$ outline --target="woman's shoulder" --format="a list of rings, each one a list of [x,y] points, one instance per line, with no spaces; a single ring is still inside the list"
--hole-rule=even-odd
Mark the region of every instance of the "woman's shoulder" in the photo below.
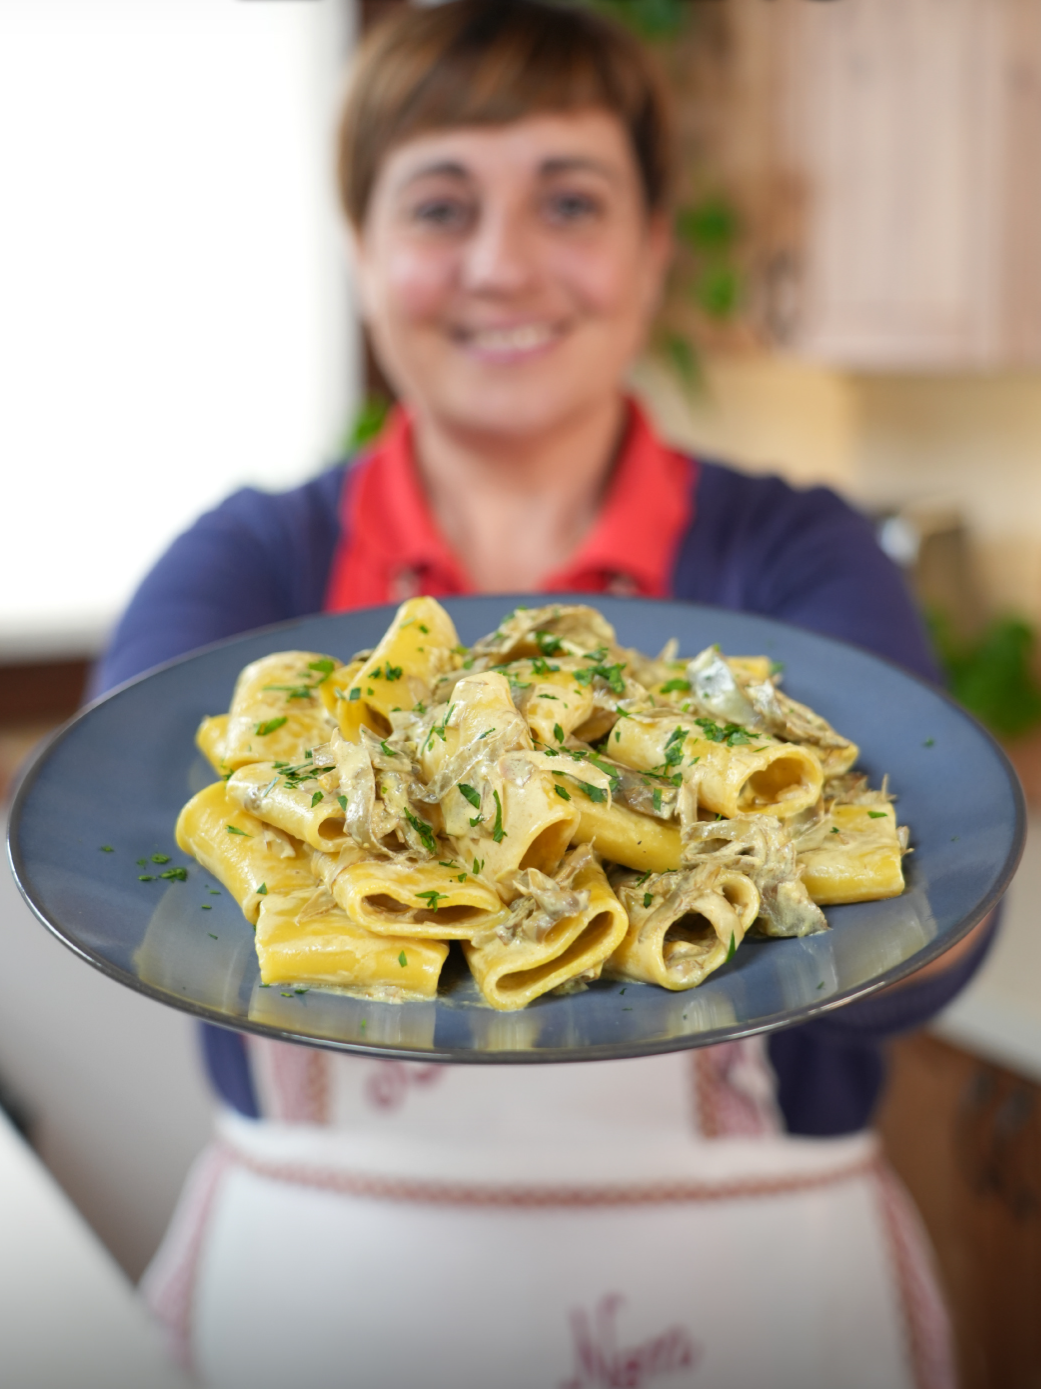
[[[922,623],[902,574],[880,548],[871,519],[827,486],[798,487],[773,474],[752,474],[714,460],[698,460],[692,503],[693,518],[678,547],[672,589],[677,597],[768,615],[859,644],[932,679],[936,673]]]
[[[273,493],[256,487],[241,488],[204,514],[175,539],[141,582],[119,623],[91,684],[95,695],[155,665],[216,640],[258,627],[321,610],[333,555],[340,533],[341,496],[348,469],[343,461],[294,488]]]

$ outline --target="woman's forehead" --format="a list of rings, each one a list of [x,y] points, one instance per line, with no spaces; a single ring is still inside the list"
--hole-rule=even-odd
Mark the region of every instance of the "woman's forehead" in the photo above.
[[[377,186],[393,192],[418,179],[432,175],[477,180],[506,173],[549,177],[572,170],[585,170],[611,180],[639,178],[635,158],[624,126],[616,116],[600,107],[572,112],[535,113],[504,125],[459,126],[429,131],[415,136],[390,150],[378,173]]]

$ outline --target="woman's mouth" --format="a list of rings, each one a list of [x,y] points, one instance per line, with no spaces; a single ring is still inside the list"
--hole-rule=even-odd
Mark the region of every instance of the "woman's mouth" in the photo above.
[[[532,357],[546,350],[559,340],[563,332],[561,326],[545,322],[528,322],[506,326],[464,330],[457,334],[465,350],[477,356],[491,360],[515,360]]]

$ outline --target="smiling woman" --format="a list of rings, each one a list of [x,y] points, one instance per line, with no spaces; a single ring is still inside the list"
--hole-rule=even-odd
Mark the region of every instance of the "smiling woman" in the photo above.
[[[435,519],[480,588],[527,589],[566,560],[592,525],[627,418],[621,384],[648,331],[669,256],[668,199],[672,159],[669,112],[660,77],[643,51],[609,27],[577,12],[552,18],[553,44],[539,6],[503,4],[496,23],[456,5],[452,15],[406,13],[376,32],[361,55],[340,130],[341,199],[354,233],[362,306],[383,368],[412,412],[417,458]]]
[[[899,577],[860,516],[823,488],[807,492],[678,453],[659,440],[624,386],[656,305],[669,253],[670,124],[659,81],[644,51],[590,9],[533,0],[459,0],[401,11],[367,40],[352,74],[340,133],[339,176],[360,292],[376,351],[402,402],[373,446],[289,494],[238,493],[184,534],[150,575],[127,612],[97,682],[100,689],[205,642],[307,613],[477,592],[609,592],[700,601],[773,616],[863,645],[928,677],[933,673],[920,624]],[[322,1385],[351,1375],[365,1385],[500,1386],[566,1382],[568,1309],[609,1296],[630,1299],[626,1335],[649,1343],[670,1320],[706,1342],[697,1384],[949,1385],[943,1322],[914,1233],[880,1175],[866,1128],[881,1084],[880,1039],[921,1022],[951,999],[979,963],[985,940],[892,995],[844,1007],[805,1027],[700,1054],[571,1067],[448,1067],[400,1088],[401,1112],[373,1106],[380,1064],[208,1031],[210,1073],[234,1117],[148,1279],[155,1306],[187,1335],[209,1383]],[[358,698],[388,723],[399,713],[400,656],[380,649],[358,656]],[[912,1366],[892,1293],[891,1234],[920,1273],[913,1344],[932,1358]],[[439,1313],[444,1253],[469,1333]],[[762,1336],[746,1336],[748,1269],[771,1294],[756,1304]],[[807,803],[819,793],[822,768],[811,755],[794,773]],[[257,1239],[272,1228],[292,1229],[302,1263],[287,1273],[284,1244]],[[431,1314],[410,1339],[395,1333],[401,1307]],[[184,1250],[202,1251],[190,1322],[184,1300],[197,1269],[180,1261]],[[427,616],[407,634],[427,660],[433,625]],[[519,1258],[517,1205],[539,1208],[521,1223],[534,1242]],[[663,1189],[687,1192],[683,1209],[653,1207]],[[632,1192],[621,1224],[598,1210]],[[534,1004],[523,1025],[552,1014],[551,998]],[[896,1223],[887,1235],[873,1215],[881,1201]],[[714,1170],[724,1185],[706,1197],[703,1177]],[[260,1331],[275,1322],[285,1358]]]

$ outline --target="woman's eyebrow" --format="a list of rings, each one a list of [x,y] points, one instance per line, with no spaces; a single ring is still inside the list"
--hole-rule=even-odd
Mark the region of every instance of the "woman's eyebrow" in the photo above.
[[[402,178],[399,184],[399,188],[404,188],[420,179],[439,176],[465,180],[470,177],[469,171],[460,163],[450,160],[441,160],[419,166],[411,171]]]
[[[618,179],[618,171],[611,163],[586,156],[560,156],[544,160],[538,168],[541,175],[552,175],[580,170],[595,172],[614,182]]]

